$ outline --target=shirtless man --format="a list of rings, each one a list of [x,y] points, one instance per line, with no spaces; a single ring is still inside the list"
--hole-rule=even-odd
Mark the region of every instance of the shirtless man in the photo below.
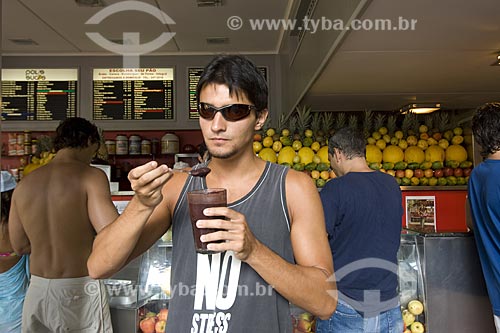
[[[108,182],[105,174],[100,170],[89,165],[92,158],[99,147],[99,134],[96,126],[81,118],[69,118],[60,124],[56,131],[55,146],[57,154],[50,163],[34,171],[21,180],[14,191],[9,222],[9,232],[13,249],[19,254],[30,253],[31,282],[26,297],[23,311],[22,328],[23,332],[38,332],[73,331],[112,332],[107,296],[104,289],[100,283],[89,278],[86,262],[91,252],[94,237],[108,224],[117,218],[118,214],[112,202]],[[95,283],[93,290],[83,288],[90,283]]]

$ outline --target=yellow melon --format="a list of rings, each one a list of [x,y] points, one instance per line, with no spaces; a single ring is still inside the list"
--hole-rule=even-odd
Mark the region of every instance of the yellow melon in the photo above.
[[[276,152],[272,149],[268,147],[266,147],[261,150],[258,155],[262,160],[269,161],[276,164],[277,160]]]
[[[315,155],[314,151],[311,148],[307,147],[301,147],[297,153],[300,158],[300,163],[304,163],[306,165],[312,162],[313,158]]]
[[[326,163],[330,164],[329,163],[328,146],[325,146],[321,147],[317,153],[317,154],[320,158],[322,163]]]
[[[403,161],[404,157],[404,153],[402,149],[398,146],[392,145],[386,147],[383,151],[383,161],[385,162],[389,162],[396,163],[400,161]]]
[[[446,160],[452,160],[460,162],[466,161],[467,159],[467,152],[465,148],[463,146],[459,145],[451,145],[446,149],[445,156]]]
[[[426,149],[425,154],[425,160],[431,162],[433,162],[438,161],[443,162],[445,157],[445,152],[443,148],[437,145],[431,145]]]
[[[382,158],[383,156],[381,150],[375,145],[368,144],[370,145],[366,145],[366,161],[369,163],[380,163],[382,162]]]
[[[287,163],[291,165],[293,165],[293,160],[296,155],[295,150],[290,146],[285,146],[279,151],[277,160],[279,164]]]
[[[425,157],[424,151],[419,147],[417,146],[410,146],[404,151],[405,159],[404,157],[405,162],[409,163],[418,162],[416,163],[421,163],[424,161]]]

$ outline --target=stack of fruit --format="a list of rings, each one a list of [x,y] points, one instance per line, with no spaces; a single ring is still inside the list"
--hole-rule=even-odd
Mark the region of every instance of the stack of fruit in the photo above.
[[[425,328],[420,319],[419,316],[423,316],[424,307],[422,303],[418,300],[413,300],[408,303],[407,308],[402,310],[402,315],[404,324],[403,333],[425,333]]]
[[[420,118],[414,114],[406,114],[399,124],[398,116],[379,113],[375,117],[372,111],[365,111],[363,120],[358,119],[358,115],[352,114],[347,117],[345,113],[314,113],[307,107],[297,107],[289,116],[284,115],[279,119],[277,128],[268,128],[254,135],[253,151],[264,160],[285,165],[308,174],[318,187],[323,187],[328,180],[335,177],[328,160],[327,140],[337,129],[347,126],[358,129],[361,123],[367,140],[366,151],[366,159],[369,167],[394,176],[399,184],[405,186],[414,185],[442,186],[447,185],[466,185],[473,166],[472,153],[467,151],[466,147],[472,147],[472,134],[464,135],[464,131],[452,117],[451,121],[448,112],[437,113]]]
[[[297,333],[308,332],[314,333],[316,328],[316,321],[315,317],[311,314],[307,312],[303,312],[297,315],[292,314],[293,333]]]
[[[140,309],[142,310],[146,310],[145,313],[140,313],[140,320],[139,324],[140,332],[145,333],[161,333],[165,332],[168,315],[168,308],[163,308],[157,313],[149,311],[145,308]]]
[[[456,127],[443,133],[436,130],[430,131],[426,125],[419,125],[417,134],[409,130],[407,137],[402,130],[395,131],[393,135],[389,135],[386,127],[380,127],[367,138],[366,155],[367,162],[370,168],[384,172],[396,177],[398,184],[405,186],[412,186],[421,185],[425,186],[466,185],[473,166],[472,161],[468,160],[468,154],[466,148],[462,145],[466,142],[470,144],[471,136],[464,138],[462,127]]]
[[[253,150],[261,159],[290,167],[298,171],[302,171],[306,173],[310,176],[317,187],[323,187],[329,179],[335,177],[333,171],[330,171],[330,166],[328,158],[328,148],[325,143],[321,144],[318,140],[318,136],[322,133],[315,133],[309,129],[305,130],[303,138],[299,135],[291,136],[289,129],[284,129],[278,134],[274,128],[268,128],[263,135],[259,133],[254,135]]]

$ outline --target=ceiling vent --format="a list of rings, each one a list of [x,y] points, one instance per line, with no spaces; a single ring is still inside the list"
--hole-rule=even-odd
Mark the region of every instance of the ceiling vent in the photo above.
[[[223,5],[222,2],[222,0],[196,0],[197,6],[200,7],[218,7]]]
[[[106,5],[103,0],[74,0],[75,2],[78,6],[87,7],[105,7]]]
[[[39,45],[37,42],[29,38],[26,38],[22,39],[9,39],[11,42],[17,45],[21,45],[25,46],[32,45]]]
[[[218,44],[216,45],[225,44],[229,44],[229,38],[225,37],[210,37],[206,39],[207,44],[213,44],[211,45]]]

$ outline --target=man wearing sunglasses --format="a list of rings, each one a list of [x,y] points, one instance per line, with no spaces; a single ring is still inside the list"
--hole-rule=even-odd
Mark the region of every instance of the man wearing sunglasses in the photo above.
[[[335,292],[332,260],[329,248],[321,203],[317,190],[306,175],[282,166],[263,161],[253,153],[252,145],[254,132],[261,129],[268,115],[267,104],[268,96],[266,82],[255,66],[246,58],[239,56],[218,56],[206,67],[197,87],[201,130],[211,158],[206,164],[212,170],[205,178],[193,177],[184,173],[173,173],[166,167],[150,163],[131,170],[129,177],[136,194],[121,217],[97,236],[88,265],[92,276],[105,277],[114,273],[127,262],[153,245],[172,224],[173,229],[172,290],[167,332],[292,332],[289,306],[290,302],[324,319],[329,318],[336,306],[336,299],[330,295]],[[195,253],[186,195],[188,191],[203,188],[227,188],[228,206],[206,209],[204,215],[224,217],[216,220],[198,220],[197,225],[202,228],[214,228],[222,230],[200,237],[205,242],[218,240],[223,242],[208,245],[209,249],[219,253],[208,255]]]

